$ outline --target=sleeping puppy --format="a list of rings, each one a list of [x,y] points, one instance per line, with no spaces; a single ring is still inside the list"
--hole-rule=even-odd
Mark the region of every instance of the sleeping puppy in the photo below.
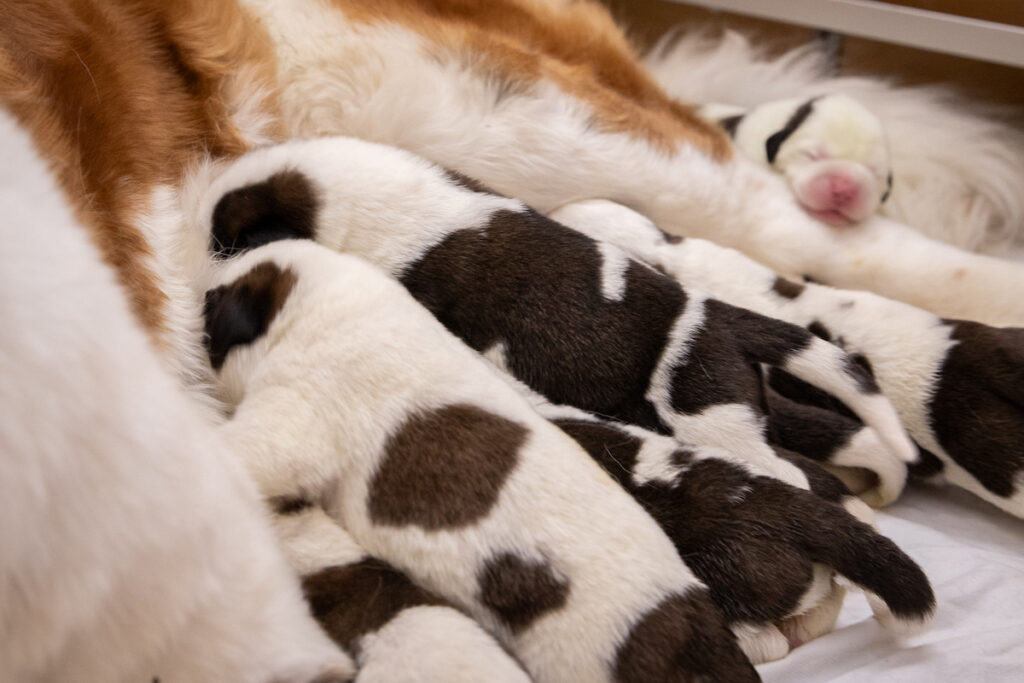
[[[920,568],[887,539],[840,507],[849,504],[851,512],[862,515],[865,509],[839,482],[813,467],[821,476],[812,480],[812,494],[763,475],[722,450],[692,447],[636,427],[603,420],[573,408],[535,401],[535,409],[579,442],[599,464],[643,505],[669,535],[687,564],[705,582],[748,656],[756,663],[782,658],[793,646],[831,630],[842,604],[842,588],[833,584],[832,575],[866,590],[880,623],[901,633],[918,629],[930,620],[936,604],[929,583]]]
[[[833,226],[843,226],[862,221],[876,212],[889,196],[893,181],[885,132],[880,119],[853,98],[840,94],[829,94],[809,99],[789,99],[771,102],[746,110],[726,105],[709,105],[701,109],[702,116],[717,122],[732,136],[737,148],[749,158],[784,175],[798,202],[809,214]]]
[[[302,578],[303,589],[316,618],[337,644],[353,654],[358,667],[360,683],[477,683],[484,680],[505,683],[529,683],[530,679],[512,659],[478,624],[450,606],[446,601],[414,584],[399,570],[368,555],[323,509],[300,499],[279,498],[272,501],[276,512],[274,524],[285,554]]]
[[[267,245],[226,263],[206,299],[207,346],[226,401],[236,412],[222,430],[267,499],[300,499],[323,507],[369,554],[397,568],[421,586],[468,613],[509,648],[536,681],[635,681],[691,679],[725,682],[759,680],[706,592],[653,520],[571,439],[535,413],[495,370],[449,333],[394,280],[362,261],[307,241],[287,241]]]
[[[747,458],[787,482],[806,487],[806,476],[797,468],[776,456],[766,440],[759,363],[781,367],[840,398],[879,433],[893,458],[911,460],[917,456],[891,408],[867,374],[840,349],[797,327],[709,298],[630,258],[613,246],[597,242],[540,215],[519,202],[489,192],[470,181],[401,150],[347,138],[327,138],[285,144],[255,151],[230,164],[213,182],[199,209],[199,223],[210,235],[210,248],[222,257],[281,237],[304,237],[369,260],[394,276],[455,335],[548,399],[666,433],[695,444],[719,446]]]
[[[665,270],[686,286],[699,286],[722,300],[807,327],[818,336],[844,346],[864,369],[869,368],[886,396],[892,400],[909,432],[925,455],[912,469],[923,475],[940,476],[1018,517],[1024,517],[1024,328],[996,328],[973,322],[943,319],[925,311],[866,292],[839,290],[809,282],[799,283],[780,278],[769,269],[734,251],[700,239],[670,240],[648,219],[618,204],[605,201],[588,201],[571,204],[551,214],[558,220],[589,235],[616,244],[632,256]],[[861,463],[884,478],[879,466]]]

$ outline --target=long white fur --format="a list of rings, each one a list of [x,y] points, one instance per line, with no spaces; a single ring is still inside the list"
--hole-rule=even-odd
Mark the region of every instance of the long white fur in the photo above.
[[[644,63],[671,96],[693,103],[726,103],[748,108],[781,98],[808,98],[829,93],[843,93],[855,98],[881,118],[889,136],[895,182],[891,196],[881,212],[932,237],[960,247],[998,255],[1019,254],[1024,243],[1024,132],[1000,120],[1005,112],[970,101],[969,97],[944,88],[897,86],[883,77],[830,77],[827,56],[812,43],[773,57],[752,45],[748,37],[729,31],[715,39],[697,32],[673,34],[652,50]]]
[[[442,605],[419,605],[402,609],[380,628],[359,637],[355,654],[360,683],[477,683],[485,680],[500,683],[529,683],[529,678],[504,650],[474,621],[455,609]],[[367,558],[367,554],[344,529],[317,505],[292,514],[275,516],[274,526],[283,549],[292,566],[304,577],[328,568],[351,565]]]
[[[295,579],[275,543],[255,490],[199,406],[186,395],[133,319],[120,285],[64,202],[41,161],[6,113],[0,113],[0,135],[7,143],[0,164],[0,204],[4,217],[0,247],[0,307],[6,327],[0,338],[0,403],[5,413],[0,425],[0,539],[0,681],[42,681],[206,683],[233,681],[345,681],[354,672],[350,659],[327,639],[309,615]]]
[[[348,22],[341,11],[316,0],[282,3],[271,0],[243,0],[266,25],[277,48],[281,95],[288,131],[294,137],[343,134],[400,146],[475,178],[544,212],[576,200],[594,197],[610,198],[640,210],[668,232],[708,238],[740,250],[782,273],[808,275],[837,286],[866,288],[946,315],[997,324],[1024,323],[1024,308],[1015,293],[1024,287],[1024,268],[939,244],[894,221],[877,217],[842,235],[804,214],[781,179],[745,158],[718,164],[688,145],[667,154],[632,135],[604,131],[591,125],[590,106],[544,81],[502,98],[497,97],[500,84],[476,68],[471,54],[430,43],[411,30],[391,23],[357,24]]]
[[[608,680],[614,652],[634,621],[668,595],[702,587],[678,557],[670,541],[643,510],[568,437],[537,415],[492,368],[446,330],[397,283],[358,258],[337,254],[308,240],[269,244],[228,263],[218,282],[229,283],[265,259],[295,271],[299,280],[265,335],[249,346],[231,351],[221,373],[228,398],[244,397],[225,431],[266,496],[307,494],[324,500],[329,513],[370,553],[398,567],[418,583],[466,611],[505,642],[537,681]],[[524,425],[530,434],[492,512],[466,528],[425,532],[417,528],[375,525],[367,512],[368,484],[381,461],[386,440],[412,412],[466,402]],[[478,600],[477,570],[488,558],[506,549],[528,558],[545,558],[575,586],[563,608],[545,616],[515,636]]]
[[[866,292],[844,290],[808,283],[797,299],[783,298],[771,291],[777,274],[736,251],[700,239],[688,239],[678,244],[668,244],[651,221],[628,208],[606,201],[594,200],[567,206],[552,214],[555,219],[596,238],[616,244],[635,257],[659,265],[685,285],[699,287],[724,301],[804,326],[818,320],[843,339],[846,349],[864,354],[870,359],[878,384],[897,412],[903,425],[916,442],[942,459],[945,479],[1018,516],[1024,515],[1024,492],[1019,491],[1008,499],[992,494],[944,451],[931,428],[929,404],[934,393],[942,363],[955,342],[950,339],[951,328],[938,317],[925,311]],[[881,474],[878,462],[863,461],[863,465]],[[891,462],[885,468],[902,469]],[[882,500],[891,497],[878,491]],[[895,481],[887,485],[892,492]]]

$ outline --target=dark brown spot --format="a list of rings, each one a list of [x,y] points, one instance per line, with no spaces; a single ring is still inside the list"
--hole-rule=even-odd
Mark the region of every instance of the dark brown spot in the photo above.
[[[570,405],[654,429],[665,430],[645,393],[672,326],[687,298],[677,282],[633,260],[625,272],[626,288],[622,301],[607,301],[601,290],[601,257],[594,240],[534,212],[497,211],[484,229],[457,230],[404,271],[401,282],[443,325],[480,353],[502,341],[510,373],[557,404]]]
[[[832,335],[829,329],[824,324],[816,320],[810,323],[806,328],[814,335],[825,341],[832,342]]]
[[[452,183],[470,191],[478,193],[496,195],[498,194],[479,181],[457,171],[449,169],[444,169],[445,174]]]
[[[233,282],[206,292],[204,309],[205,345],[214,369],[219,369],[223,364],[230,350],[236,346],[250,344],[264,334],[284,304],[297,281],[295,274],[289,269],[282,270],[274,262],[267,261],[259,264]]]
[[[283,516],[293,515],[309,509],[313,507],[313,503],[309,500],[301,497],[285,496],[279,496],[268,499],[267,503],[274,513]]]
[[[946,321],[952,328],[951,339],[958,343],[950,349],[944,361],[930,409],[931,426],[944,450],[987,489],[996,495],[1008,497],[1017,491],[1016,478],[1024,468],[1024,328],[995,328],[978,323],[962,321]]]
[[[632,474],[636,464],[636,459],[643,442],[638,438],[608,423],[574,419],[560,419],[553,422],[576,441],[608,472],[621,484],[625,483]]]
[[[685,240],[685,236],[669,233],[659,228],[658,229],[662,236],[665,242],[671,244],[680,244]]]
[[[887,174],[886,184],[886,188],[880,200],[880,203],[885,203],[888,199],[890,197],[893,185],[893,175],[891,171]]]
[[[723,128],[730,137],[735,138],[736,133],[739,125],[745,117],[744,113],[719,119],[718,124]]]
[[[760,681],[759,676],[739,648],[732,633],[727,629],[718,611],[703,591],[693,590],[685,594],[670,596],[637,623],[616,654],[615,669],[615,680],[621,683],[649,683],[653,681],[687,683],[739,683]]]
[[[371,483],[368,503],[371,516],[376,523],[397,526],[415,525],[430,530],[461,527],[485,517],[495,503],[505,481],[517,463],[519,450],[527,438],[528,431],[521,425],[472,405],[457,404],[414,415],[386,442],[386,456]]]
[[[367,558],[353,564],[326,568],[303,578],[302,588],[314,616],[332,639],[350,652],[358,652],[358,641],[361,636],[378,630],[405,609],[425,605],[447,605],[442,599],[412,583],[406,575],[386,563],[374,558]]]
[[[784,127],[769,137],[766,141],[766,153],[768,164],[774,164],[776,157],[782,145],[806,120],[811,114],[813,110],[813,103],[818,98],[812,98],[796,109],[784,126]]]
[[[512,553],[504,553],[488,561],[479,575],[480,602],[500,617],[513,633],[521,632],[543,615],[563,607],[567,600],[570,588],[568,581],[557,576],[546,562],[526,560]]]
[[[834,411],[795,401],[768,387],[766,394],[769,417],[769,440],[790,451],[794,451],[819,462],[827,462],[849,443],[854,436],[864,428],[861,422]]]
[[[795,299],[801,295],[805,289],[805,284],[797,283],[781,277],[776,277],[772,289],[775,293],[784,298],[789,299]]]
[[[217,256],[227,257],[273,241],[285,239],[312,239],[315,234],[315,223],[319,202],[313,185],[303,174],[295,170],[285,170],[274,174],[264,181],[230,191],[220,198],[213,213],[210,250]]]
[[[867,357],[860,353],[847,353],[844,361],[846,373],[855,380],[860,391],[865,394],[877,394],[881,391],[875,379],[873,369]]]

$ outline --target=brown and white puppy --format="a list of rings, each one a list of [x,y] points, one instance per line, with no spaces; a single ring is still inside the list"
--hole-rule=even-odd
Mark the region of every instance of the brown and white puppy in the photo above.
[[[421,586],[467,612],[511,650],[536,681],[759,680],[700,581],[690,572],[656,522],[571,439],[538,415],[496,371],[448,332],[395,281],[366,263],[303,239],[269,244],[226,263],[206,301],[207,345],[233,416],[222,430],[267,498],[300,498],[322,506],[368,553],[398,568]]]
[[[477,683],[484,680],[505,683],[529,683],[530,679],[497,642],[474,621],[452,607],[446,600],[417,586],[405,574],[387,563],[371,557],[321,508],[301,499],[279,498],[271,501],[277,514],[274,519],[275,531],[290,562],[302,578],[303,591],[317,620],[336,643],[352,653],[357,666],[359,683]]]
[[[713,300],[630,258],[614,246],[600,243],[550,220],[514,200],[499,196],[401,150],[347,138],[328,138],[288,143],[251,152],[220,171],[198,208],[201,234],[209,234],[210,249],[223,257],[272,239],[311,238],[332,248],[368,259],[394,276],[454,334],[549,400],[667,433],[691,443],[722,447],[753,461],[766,472],[802,487],[808,485],[803,472],[777,457],[766,440],[759,364],[781,367],[840,397],[878,431],[894,460],[917,457],[891,407],[862,368],[838,348],[795,326]]]
[[[929,582],[919,567],[886,538],[842,508],[846,503],[855,514],[863,514],[863,504],[835,479],[815,468],[810,493],[751,470],[743,461],[717,449],[692,447],[646,430],[598,418],[577,409],[535,401],[536,410],[570,435],[614,478],[641,503],[669,535],[684,560],[706,584],[748,655],[755,663],[781,658],[794,646],[831,630],[843,600],[831,577],[867,590],[879,621],[901,633],[918,629],[930,620],[936,604]]]
[[[890,397],[923,456],[912,470],[925,477],[938,475],[1017,516],[1024,516],[1024,331],[1019,328],[997,328],[965,321],[946,320],[927,312],[865,292],[843,291],[809,282],[790,282],[739,253],[702,240],[669,241],[647,218],[612,202],[590,201],[564,207],[553,216],[591,236],[618,245],[634,257],[661,268],[687,285],[698,285],[725,301],[802,325],[821,338],[832,340],[847,349],[862,369],[871,373],[886,396]],[[890,466],[882,461],[870,462],[869,452],[851,443],[862,456],[860,466],[872,470],[883,481],[868,499],[881,504],[891,499],[892,486],[884,484]],[[805,386],[787,392],[791,398],[836,409],[836,403]],[[824,422],[849,431],[848,419],[824,416]],[[790,404],[782,408],[799,417]]]

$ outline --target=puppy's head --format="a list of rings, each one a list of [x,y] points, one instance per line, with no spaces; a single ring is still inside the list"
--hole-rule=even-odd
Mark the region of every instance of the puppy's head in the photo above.
[[[743,125],[755,124],[762,111],[779,126],[780,104],[791,113],[782,124],[764,137],[764,154],[769,164],[785,176],[798,201],[807,212],[830,225],[839,226],[860,222],[871,216],[888,197],[892,182],[888,145],[881,121],[865,107],[848,96],[836,94],[801,102],[775,103],[753,110]]]
[[[271,259],[247,259],[233,266],[244,266],[239,275],[239,267],[232,267],[221,280],[222,284],[206,292],[204,308],[204,342],[211,364],[220,377],[225,400],[234,405],[241,396],[245,383],[258,361],[266,352],[266,334],[283,308],[298,280],[294,270]]]

